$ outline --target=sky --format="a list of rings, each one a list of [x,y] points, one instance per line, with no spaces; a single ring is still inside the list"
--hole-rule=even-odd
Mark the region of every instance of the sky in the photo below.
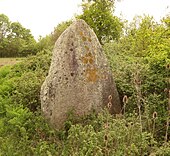
[[[19,22],[26,28],[30,29],[35,38],[38,39],[39,36],[43,36],[43,37],[51,33],[57,25],[58,24],[63,21],[70,20],[68,19],[74,18],[74,15],[81,13],[81,9],[80,5],[82,0],[0,0],[0,14],[4,14],[8,16],[10,20],[10,21],[14,22],[18,21]],[[135,15],[141,15],[146,14],[152,16],[158,21],[163,17],[169,13],[170,13],[170,0],[121,0],[121,2],[116,2],[116,6],[114,15],[127,20],[131,22]]]

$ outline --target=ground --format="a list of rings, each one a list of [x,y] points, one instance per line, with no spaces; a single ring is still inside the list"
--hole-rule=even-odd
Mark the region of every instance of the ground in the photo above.
[[[16,63],[21,61],[23,58],[0,58],[0,67],[4,66],[5,65],[11,65],[16,64]]]

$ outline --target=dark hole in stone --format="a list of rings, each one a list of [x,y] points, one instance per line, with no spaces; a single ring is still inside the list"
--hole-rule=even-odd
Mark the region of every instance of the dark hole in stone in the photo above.
[[[67,77],[64,79],[68,81],[68,78]]]
[[[71,76],[74,76],[74,73],[71,73]]]
[[[52,116],[52,110],[50,110],[50,116]]]
[[[71,45],[74,46],[74,43],[72,41]]]
[[[70,48],[70,51],[73,51],[73,48]]]

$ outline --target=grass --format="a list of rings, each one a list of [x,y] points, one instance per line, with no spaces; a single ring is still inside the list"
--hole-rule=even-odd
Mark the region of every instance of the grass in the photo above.
[[[0,58],[0,67],[7,65],[12,65],[17,63],[18,62],[22,61],[24,58]]]

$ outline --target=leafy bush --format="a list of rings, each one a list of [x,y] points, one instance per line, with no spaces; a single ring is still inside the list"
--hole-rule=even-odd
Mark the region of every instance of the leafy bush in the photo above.
[[[73,125],[72,125],[68,132],[68,136],[66,141],[64,150],[62,151],[61,155],[96,155],[144,155],[150,153],[151,149],[149,145],[154,143],[154,141],[151,135],[151,134],[144,132],[141,133],[140,124],[137,122],[130,122],[129,123],[127,119],[119,118],[114,118],[109,114],[107,110],[106,110],[96,116],[98,117],[92,120],[95,120],[90,122],[94,124],[90,124],[83,126],[79,124]],[[98,126],[97,130],[96,127],[96,123]]]
[[[119,40],[112,43],[105,44],[104,49],[109,60],[111,65],[121,100],[124,96],[128,96],[128,103],[126,107],[126,114],[127,116],[134,111],[140,115],[145,130],[149,130],[150,133],[153,122],[148,122],[149,117],[152,120],[153,113],[156,112],[158,120],[156,120],[156,130],[154,135],[159,142],[164,140],[164,138],[166,131],[166,123],[168,116],[168,96],[165,91],[169,91],[169,59],[170,61],[169,52],[170,48],[169,44],[169,37],[166,32],[169,32],[169,27],[165,27],[163,23],[162,24],[158,24],[151,18],[147,16],[139,17],[132,23],[131,27],[126,29],[126,35],[122,36]]]

